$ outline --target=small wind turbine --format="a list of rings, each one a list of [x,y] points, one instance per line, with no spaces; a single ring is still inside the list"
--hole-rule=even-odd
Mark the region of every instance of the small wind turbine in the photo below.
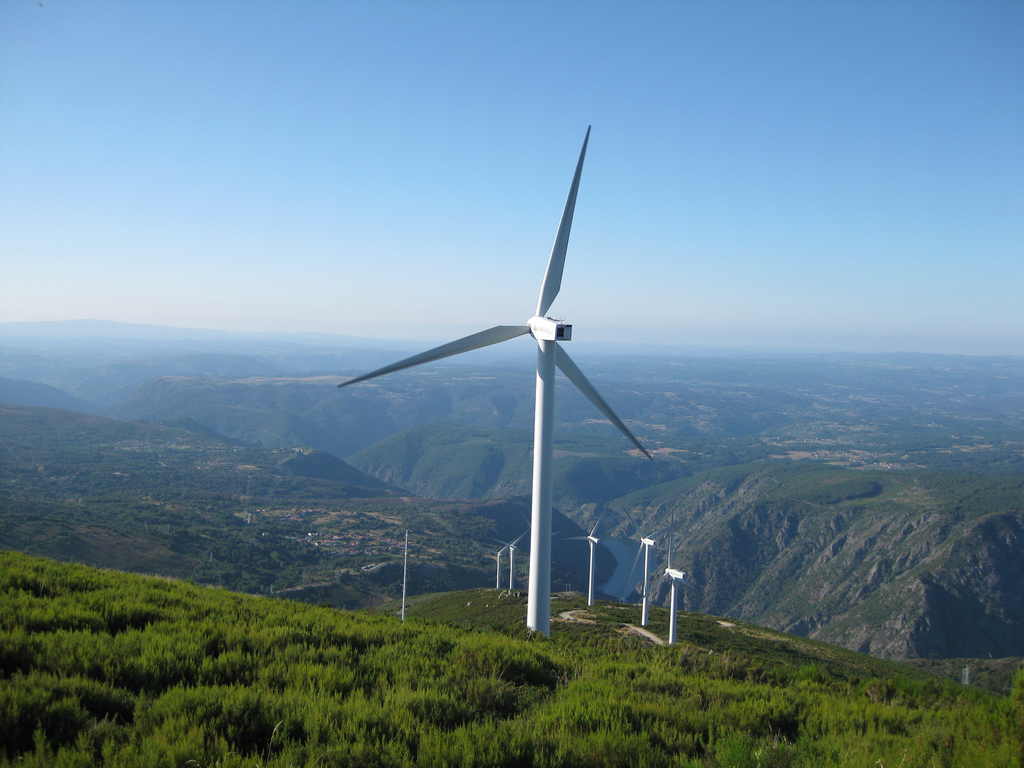
[[[556,366],[649,460],[651,455],[628,429],[558,343],[571,340],[572,326],[546,315],[559,292],[578,189],[590,131],[588,127],[542,283],[535,314],[524,325],[495,327],[440,346],[362,375],[337,385],[342,387],[404,369],[530,334],[538,343],[537,368],[529,583],[528,594],[527,627],[546,635],[550,634],[551,563],[551,520],[553,464],[554,379]]]
[[[594,581],[595,571],[595,549],[600,540],[595,535],[597,528],[604,513],[602,512],[595,523],[590,533],[584,537],[573,537],[573,540],[588,540],[590,552],[589,571],[588,602],[588,606],[593,606],[594,602],[594,593],[595,585]]]
[[[630,574],[629,580],[632,584],[632,575],[642,552],[644,557],[644,565],[642,587],[641,591],[642,601],[641,626],[646,626],[649,618],[649,594],[650,566],[649,557],[651,548],[657,546],[654,537],[645,535],[627,510],[622,509],[626,516],[633,525],[640,542]]]
[[[644,555],[644,567],[642,597],[642,607],[641,626],[645,627],[649,619],[649,578],[650,574],[649,561],[650,549],[656,546],[656,542],[647,536],[640,539]]]
[[[500,556],[507,550],[509,551],[510,563],[509,586],[509,590],[514,589],[514,574],[515,570],[514,563],[515,552],[517,548],[516,545],[527,533],[526,531],[514,540],[509,542],[503,542],[502,540],[492,538],[493,541],[503,546],[493,554],[498,562],[496,577],[496,589],[500,589]]]
[[[405,531],[404,550],[403,573],[401,619],[404,623],[406,615],[406,603],[407,581],[408,559],[408,530]]]
[[[501,555],[507,548],[507,544],[498,549],[494,554],[496,561],[496,589],[501,589]]]
[[[509,591],[514,590],[515,576],[515,568],[514,564],[515,552],[517,548],[516,544],[526,535],[526,531],[513,541],[508,543],[507,547],[509,551],[510,566],[509,577]]]
[[[662,579],[667,578],[671,579],[670,592],[670,616],[668,645],[676,644],[677,634],[677,585],[692,587],[696,586],[688,577],[686,572],[672,568],[672,558],[674,546],[671,534],[667,558],[667,565]]]

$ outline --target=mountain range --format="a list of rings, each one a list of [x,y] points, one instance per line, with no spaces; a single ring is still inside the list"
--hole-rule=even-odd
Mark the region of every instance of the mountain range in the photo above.
[[[732,617],[892,659],[1024,656],[1024,562],[1024,359],[912,355],[673,357],[592,357],[585,364],[595,383],[642,441],[656,451],[656,462],[640,461],[583,398],[559,387],[555,497],[564,543],[557,582],[584,583],[587,548],[570,542],[600,521],[599,535],[618,539],[618,561],[601,546],[601,582],[613,574],[636,585],[642,576],[624,553],[640,532],[658,537],[660,568],[671,540],[675,565],[689,571],[696,585],[685,597],[686,609]],[[490,540],[519,536],[529,491],[532,372],[528,365],[497,359],[427,367],[340,391],[333,386],[350,374],[393,359],[395,350],[335,346],[338,340],[161,338],[153,345],[143,339],[12,339],[9,327],[0,337],[0,402],[6,402],[0,436],[4,546],[102,564],[103,553],[123,555],[114,565],[181,575],[252,591],[285,590],[304,598],[359,605],[393,595],[398,574],[390,566],[363,574],[362,567],[395,562],[394,548],[333,568],[331,557],[309,554],[314,535],[345,537],[356,519],[383,538],[412,522],[432,531],[414,561],[422,589],[462,588],[494,579]],[[119,552],[106,541],[141,521],[148,527]],[[244,515],[268,528],[275,544],[254,540]],[[476,541],[448,541],[443,533],[468,530]],[[285,509],[304,507],[320,510],[292,520]],[[245,547],[269,560],[253,566]],[[142,479],[111,488],[111,477]],[[159,441],[136,430],[164,431]]]

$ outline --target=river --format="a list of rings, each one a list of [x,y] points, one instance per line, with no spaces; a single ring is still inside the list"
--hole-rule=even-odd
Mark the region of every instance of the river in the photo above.
[[[610,550],[616,559],[617,565],[611,577],[603,583],[597,585],[598,589],[606,594],[614,596],[625,602],[629,601],[630,594],[642,577],[642,564],[638,564],[638,568],[633,574],[634,578],[630,579],[630,573],[633,568],[639,545],[638,541],[634,539],[618,539],[611,537],[601,537],[600,542]]]

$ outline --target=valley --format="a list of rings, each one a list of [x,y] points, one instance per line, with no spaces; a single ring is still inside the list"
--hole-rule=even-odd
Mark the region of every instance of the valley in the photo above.
[[[642,461],[581,395],[557,386],[554,584],[583,586],[587,570],[586,532],[600,519],[599,537],[620,541],[597,547],[598,584],[616,576],[611,596],[635,600],[642,575],[634,562],[637,533],[657,534],[656,569],[663,566],[671,539],[674,560],[698,585],[684,596],[686,609],[751,622],[891,659],[1024,657],[1024,564],[1024,359],[910,355],[675,357],[615,358],[582,350],[581,365],[657,460]],[[172,349],[91,341],[86,355],[72,353],[69,342],[0,347],[0,394],[13,401],[0,412],[1,546],[33,553],[351,608],[381,604],[400,593],[400,539],[410,530],[410,594],[493,585],[496,549],[528,530],[532,409],[531,368],[495,356],[460,365],[435,364],[337,391],[344,375],[396,357],[397,351],[254,342],[250,345],[182,342]],[[524,584],[528,550],[515,563]]]

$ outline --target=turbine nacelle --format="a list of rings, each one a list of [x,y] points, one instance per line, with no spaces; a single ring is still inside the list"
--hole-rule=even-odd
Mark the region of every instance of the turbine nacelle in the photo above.
[[[543,341],[567,341],[571,340],[572,330],[572,325],[547,317],[535,316],[528,321],[527,324],[531,334],[535,339]]]
[[[666,568],[665,574],[674,581],[682,582],[685,586],[695,586],[691,579],[688,577],[686,572],[671,568]]]

